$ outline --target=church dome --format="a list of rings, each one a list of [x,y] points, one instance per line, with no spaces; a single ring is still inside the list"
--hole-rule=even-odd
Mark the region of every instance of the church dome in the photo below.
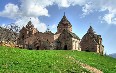
[[[70,23],[65,15],[65,12],[64,15],[58,25],[58,27],[61,26],[71,26],[72,27],[71,23]]]
[[[26,28],[33,28],[34,26],[30,20],[26,26]]]

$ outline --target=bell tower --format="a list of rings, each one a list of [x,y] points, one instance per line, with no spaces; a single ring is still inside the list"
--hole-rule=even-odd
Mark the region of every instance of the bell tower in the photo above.
[[[65,15],[65,11],[64,14],[64,15],[59,23],[57,27],[57,33],[61,33],[64,29],[65,30],[72,32],[72,27],[71,23],[70,23]]]

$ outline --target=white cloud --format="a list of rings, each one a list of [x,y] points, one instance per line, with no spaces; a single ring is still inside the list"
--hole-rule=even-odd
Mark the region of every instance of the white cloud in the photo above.
[[[68,0],[69,3],[67,3],[73,6],[77,5],[82,6],[85,4],[86,4],[86,0]]]
[[[84,16],[89,14],[93,12],[93,8],[92,3],[88,3],[86,4],[82,7],[83,15]]]
[[[34,0],[33,1],[29,0],[24,0],[26,1],[22,0],[21,1],[21,5],[19,9],[18,5],[12,4],[10,3],[6,4],[4,10],[0,12],[0,16],[5,17],[12,19],[13,19],[17,22],[15,22],[19,27],[20,25],[20,28],[25,25],[26,25],[30,18],[31,16],[31,20],[36,28],[41,32],[42,32],[46,31],[47,27],[46,24],[41,22],[38,18],[40,16],[49,16],[48,11],[44,6],[38,4],[37,5],[35,1],[34,3]]]
[[[103,23],[104,21],[109,24],[116,24],[116,19],[115,21],[116,17],[116,0],[106,0],[108,1],[104,0],[95,0],[97,1],[93,0],[88,0],[90,1],[86,0],[88,2],[84,5],[83,6],[83,10],[82,11],[84,12],[83,15],[86,15],[91,13],[95,11],[101,12],[105,11],[103,12],[107,11],[107,14],[104,14],[102,18],[101,19]],[[88,4],[89,3],[91,4]]]
[[[46,8],[47,5],[46,4],[44,5],[45,2],[44,3],[41,3],[42,1],[39,0],[21,0],[21,2],[22,4],[21,4],[21,10],[23,14],[23,16],[27,16],[27,17],[49,16],[48,11]],[[38,4],[38,1],[39,1],[39,3],[41,3],[41,4]],[[49,3],[49,2],[48,3]],[[49,4],[48,5],[49,5]]]
[[[21,13],[17,13],[19,12],[19,7],[18,6],[14,4],[8,3],[9,4],[5,5],[5,9],[1,12],[0,11],[0,16],[5,17],[6,17],[14,19]]]
[[[56,4],[60,7],[64,7],[66,8],[70,6],[78,5],[82,7],[83,14],[81,15],[85,16],[89,14],[94,12],[95,11],[101,12],[105,11],[109,11],[108,12],[107,14],[104,14],[103,18],[102,16],[102,21],[104,21],[109,24],[116,24],[115,21],[116,23],[116,0],[106,0],[108,1],[104,0],[41,0],[43,1],[39,0],[32,0],[34,1],[25,0],[24,4],[25,2],[26,4],[25,3],[24,6],[27,5],[35,5],[33,4],[37,5],[37,7],[35,6],[36,7],[32,9],[32,13],[31,10],[31,9],[27,11],[30,12],[29,15],[33,14],[31,15],[33,16],[42,15],[49,16],[48,11],[46,8],[48,6]],[[36,12],[39,12],[39,9],[38,11],[33,11],[38,9],[40,8],[40,11],[42,11],[44,12],[40,12],[39,14]],[[30,8],[26,8],[25,10],[28,9]],[[36,15],[33,15],[34,12]],[[30,6],[25,6],[27,7],[28,7]]]
[[[68,1],[69,0],[55,0],[55,3],[58,4],[59,7],[69,7],[70,5]]]
[[[45,24],[41,22],[40,21],[36,16],[36,18],[34,17],[22,17],[24,18],[19,19],[14,23],[19,26],[20,26],[21,29],[22,27],[27,25],[27,24],[30,20],[30,18],[31,18],[32,23],[36,29],[37,28],[40,32],[45,32],[47,28],[46,24]]]
[[[43,32],[43,29],[39,28],[40,27],[44,27],[42,28],[46,29],[46,25],[39,20],[38,17],[41,16],[50,16],[46,7],[53,5],[57,5],[61,8],[62,7],[68,8],[69,6],[73,6],[78,5],[82,7],[83,15],[85,16],[96,11],[101,12],[106,11],[109,13],[104,14],[102,18],[102,21],[104,21],[108,23],[109,24],[116,24],[116,0],[106,0],[108,1],[104,0],[19,0],[21,1],[21,5],[20,6],[13,4],[10,3],[6,4],[4,10],[0,12],[0,16],[5,17],[12,18],[10,19],[15,19],[16,21],[15,23],[19,24],[19,22],[21,27],[22,25],[27,23],[27,19],[28,21],[31,16],[33,20],[34,20],[36,21],[32,23],[34,24],[34,23],[39,25],[35,25],[40,31],[42,30]],[[16,19],[17,18],[19,19]],[[38,23],[35,23],[36,22]]]
[[[60,7],[68,7],[72,5],[79,5],[77,4],[81,5],[87,0],[80,1],[82,0],[20,0],[21,2],[21,4],[18,8],[18,5],[12,4],[11,3],[7,4],[6,4],[5,8],[1,13],[0,11],[0,16],[6,17],[14,19],[16,16],[17,18],[20,17],[24,16],[29,17],[34,17],[45,16],[49,16],[48,12],[49,11],[45,8],[51,5],[54,5],[55,4],[59,6]],[[11,15],[9,16],[6,15]]]
[[[0,24],[1,26],[0,27],[5,27],[6,24]]]
[[[53,29],[57,27],[56,23],[55,25],[54,23],[51,27],[51,29]]]
[[[105,17],[104,15],[103,20],[107,22],[109,24],[116,24],[116,15],[112,13],[110,14],[105,14]]]
[[[56,33],[57,25],[58,24],[54,24],[52,25],[51,25],[48,27],[50,30],[51,31],[54,33]]]

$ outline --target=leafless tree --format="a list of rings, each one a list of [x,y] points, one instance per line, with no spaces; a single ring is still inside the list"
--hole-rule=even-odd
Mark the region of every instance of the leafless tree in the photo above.
[[[10,24],[3,26],[5,27],[0,27],[0,41],[11,42],[16,42],[18,35],[19,30],[20,30],[19,26],[15,25],[17,24],[12,23]]]

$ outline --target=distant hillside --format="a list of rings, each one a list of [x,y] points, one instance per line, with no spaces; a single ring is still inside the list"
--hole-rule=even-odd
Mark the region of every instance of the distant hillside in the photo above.
[[[114,58],[116,58],[116,53],[112,53],[114,54],[110,54],[108,55]]]
[[[115,73],[116,71],[116,59],[106,56],[102,56],[98,54],[94,53],[86,52],[82,52],[70,50],[29,50],[14,48],[0,47],[0,73],[51,73],[49,72],[54,73],[88,73],[92,72],[99,73],[105,72],[103,73]]]

